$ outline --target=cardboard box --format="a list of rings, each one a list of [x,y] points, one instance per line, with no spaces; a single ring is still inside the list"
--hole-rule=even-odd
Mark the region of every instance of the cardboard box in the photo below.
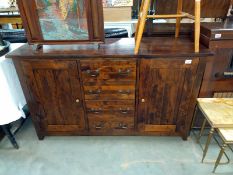
[[[103,8],[104,16],[104,21],[107,22],[114,22],[127,21],[131,21],[132,17],[132,8],[130,7],[112,7],[110,8]]]

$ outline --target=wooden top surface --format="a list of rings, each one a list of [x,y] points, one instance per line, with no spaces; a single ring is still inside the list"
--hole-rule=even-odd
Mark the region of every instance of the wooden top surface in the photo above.
[[[226,127],[233,127],[233,98],[198,98],[197,100],[199,108],[203,113],[206,118],[209,122],[211,126],[215,128]]]
[[[173,35],[172,37],[158,37],[148,38],[144,37],[141,44],[138,56],[134,54],[134,49],[135,45],[134,38],[108,39],[106,39],[104,44],[100,44],[100,46],[94,45],[48,45],[44,45],[42,50],[37,51],[33,50],[33,47],[26,44],[20,48],[12,52],[7,55],[8,58],[30,58],[30,59],[42,57],[45,58],[97,58],[95,57],[104,58],[152,58],[183,57],[187,59],[190,57],[204,57],[208,56],[213,55],[205,46],[201,45],[200,49],[200,53],[194,53],[194,45],[193,41],[189,38],[185,37],[176,39]]]
[[[220,132],[219,133],[223,140],[227,143],[229,143],[233,144],[233,127],[232,129],[228,128],[227,129],[225,128],[221,128],[217,130]]]

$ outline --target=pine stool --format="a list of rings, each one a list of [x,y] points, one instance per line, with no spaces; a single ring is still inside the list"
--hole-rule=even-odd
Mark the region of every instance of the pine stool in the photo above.
[[[177,8],[177,12],[176,14],[156,15],[148,15],[149,5],[150,7],[151,1],[152,0],[142,0],[141,6],[140,9],[138,21],[135,34],[135,51],[134,49],[135,54],[138,54],[143,33],[145,25],[146,19],[149,18],[159,19],[176,18],[176,30],[175,37],[177,38],[179,35],[181,19],[183,18],[187,18],[192,19],[195,21],[194,44],[194,50],[195,52],[199,52],[200,31],[200,27],[201,7],[201,0],[195,0],[195,14],[194,16],[188,13],[182,11],[183,1],[184,0],[177,0],[178,2]]]
[[[220,163],[220,161],[222,157],[225,152],[225,148],[229,145],[233,144],[233,128],[231,129],[227,129],[219,128],[221,129],[217,129],[217,131],[219,135],[223,142],[222,146],[217,159],[215,163],[214,169],[213,170],[213,174]],[[233,114],[233,111],[232,112]]]
[[[205,118],[202,125],[199,136],[197,140],[199,142],[200,139],[203,133],[206,123],[207,122],[208,122],[211,128],[209,133],[203,153],[202,162],[203,162],[208,150],[209,145],[215,129],[224,128],[233,128],[233,98],[198,98],[197,101],[197,108],[195,109],[199,108]]]

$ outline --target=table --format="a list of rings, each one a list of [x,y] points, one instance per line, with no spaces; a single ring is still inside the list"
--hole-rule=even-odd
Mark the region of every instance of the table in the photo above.
[[[208,147],[209,145],[215,129],[220,128],[233,128],[233,98],[198,98],[197,101],[198,108],[200,109],[202,113],[205,117],[205,119],[203,122],[200,133],[199,140],[203,132],[206,122],[207,122],[207,120],[211,127],[203,154],[202,161],[202,163],[204,159],[208,150]]]

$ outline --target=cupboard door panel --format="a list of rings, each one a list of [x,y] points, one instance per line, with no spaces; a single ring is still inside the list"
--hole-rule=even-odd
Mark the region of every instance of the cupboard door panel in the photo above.
[[[81,129],[85,128],[84,119],[84,114],[81,97],[80,88],[80,82],[79,84],[77,65],[76,61],[22,61],[25,75],[29,78],[27,80],[29,84],[33,85],[36,94],[36,99],[39,104],[43,107],[44,113],[43,119],[44,121],[45,127],[48,131],[52,127],[58,130],[64,126],[63,131],[67,125],[74,126],[75,124],[74,130]],[[53,127],[57,125],[58,127]]]
[[[145,128],[151,127],[151,131],[160,131],[159,127],[154,126],[165,125],[170,126],[177,125],[177,121],[180,120],[179,117],[180,108],[181,100],[184,100],[183,94],[188,90],[188,94],[185,94],[188,98],[192,91],[193,81],[193,74],[196,73],[196,69],[198,64],[198,59],[192,60],[192,64],[185,64],[185,60],[180,59],[166,60],[148,60],[142,59],[140,66],[139,94],[139,115],[138,117],[139,129],[145,131]],[[186,83],[187,74],[190,81],[190,87],[186,87]],[[167,131],[171,133],[171,129],[169,127],[164,127]],[[189,99],[186,99],[186,106],[189,106]],[[189,74],[191,71],[191,75]],[[178,130],[178,128],[175,129]]]

